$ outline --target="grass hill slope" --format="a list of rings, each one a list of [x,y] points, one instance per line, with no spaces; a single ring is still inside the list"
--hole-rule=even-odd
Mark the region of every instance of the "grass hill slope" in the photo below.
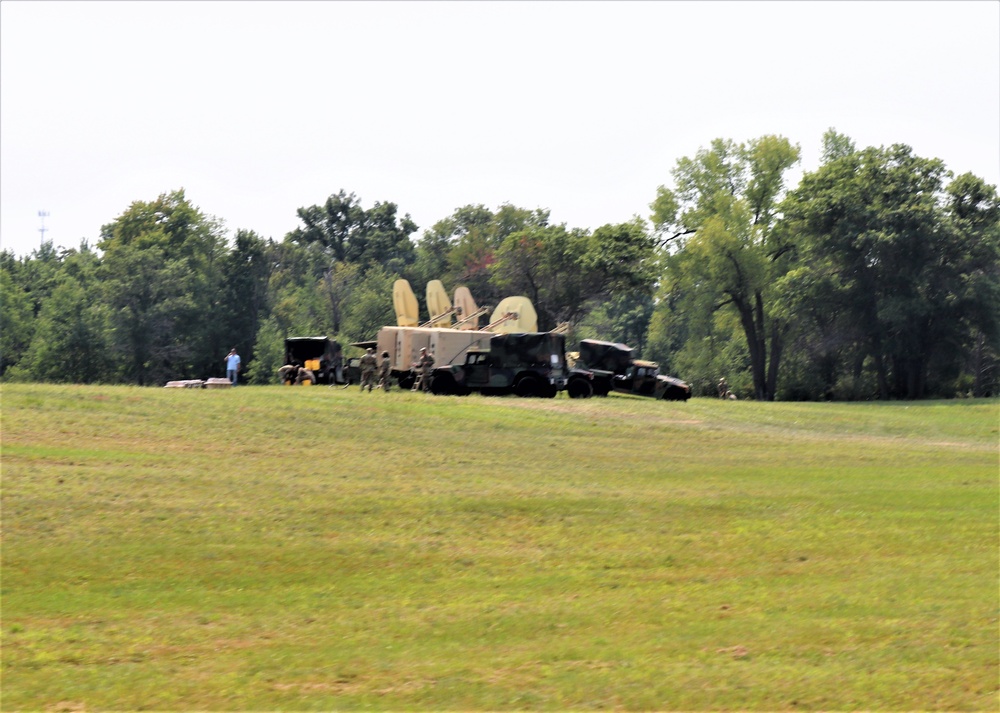
[[[353,389],[258,387],[210,390],[4,385],[2,396],[2,708],[6,710],[562,710],[568,709],[677,710],[996,710],[998,671],[998,401],[860,404],[769,404],[696,399],[681,405],[620,396],[591,400],[435,397],[407,392],[362,394]]]

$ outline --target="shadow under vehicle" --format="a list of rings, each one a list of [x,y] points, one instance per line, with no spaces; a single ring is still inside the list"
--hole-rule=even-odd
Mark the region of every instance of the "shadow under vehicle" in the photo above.
[[[572,398],[588,397],[593,393],[592,374],[585,369],[569,369],[566,364],[564,335],[550,332],[540,333],[507,333],[494,335],[489,341],[489,349],[472,348],[467,351],[464,363],[436,367],[430,373],[430,391],[442,395],[466,395],[474,391],[486,395],[504,395],[512,393],[521,397],[554,398],[560,390],[566,390]]]
[[[285,364],[297,364],[308,370],[313,376],[312,383],[320,384],[339,385],[350,383],[346,377],[342,352],[339,343],[324,336],[319,337],[302,337],[285,339]]]
[[[591,370],[594,375],[594,394],[600,396],[605,396],[612,391],[666,400],[687,401],[692,391],[687,383],[677,378],[660,374],[658,363],[632,359],[632,348],[623,344],[597,340],[582,340],[576,367]]]

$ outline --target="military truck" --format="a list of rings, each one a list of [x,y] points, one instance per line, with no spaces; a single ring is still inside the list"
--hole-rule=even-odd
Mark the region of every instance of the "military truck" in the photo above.
[[[431,373],[430,389],[434,394],[465,395],[475,391],[485,395],[515,394],[522,397],[537,397],[552,398],[565,388],[573,398],[586,397],[592,394],[592,374],[585,370],[571,370],[566,366],[565,349],[565,335],[556,333],[505,333],[491,336],[488,350],[481,347],[468,349],[464,363],[436,366]]]
[[[309,382],[319,384],[344,384],[349,383],[345,377],[342,352],[339,343],[324,336],[317,337],[304,337],[286,338],[285,343],[285,365],[297,364],[308,370],[314,376]]]
[[[465,362],[466,352],[471,348],[486,347],[495,333],[486,331],[437,328],[386,326],[381,329],[374,340],[352,343],[351,346],[374,349],[380,361],[383,352],[388,352],[390,360],[390,373],[402,389],[409,389],[414,383],[416,375],[412,367],[419,357],[421,348],[425,348],[433,354],[436,367]],[[348,377],[352,374],[349,368]]]
[[[686,401],[691,395],[691,387],[680,379],[659,373],[659,366],[655,362],[632,359],[632,349],[624,344],[585,339],[580,342],[576,367],[590,370],[594,375],[594,394],[605,397],[610,391],[652,397],[657,399]]]

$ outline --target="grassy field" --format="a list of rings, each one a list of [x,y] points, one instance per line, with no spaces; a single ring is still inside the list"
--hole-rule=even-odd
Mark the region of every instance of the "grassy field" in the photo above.
[[[5,385],[2,397],[2,710],[868,710],[998,710],[1000,405],[997,401],[870,404],[766,404],[698,399],[679,405],[618,396],[583,401],[432,397],[408,392],[361,394],[355,389],[256,387],[216,390]]]

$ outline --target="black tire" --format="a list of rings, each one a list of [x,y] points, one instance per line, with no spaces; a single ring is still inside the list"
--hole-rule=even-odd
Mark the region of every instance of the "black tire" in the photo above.
[[[430,390],[433,394],[440,395],[451,395],[456,393],[456,386],[455,381],[452,375],[447,373],[430,375]]]
[[[415,382],[415,378],[412,373],[408,373],[398,379],[398,385],[401,390],[410,390]]]
[[[541,391],[541,381],[538,377],[531,375],[525,375],[518,380],[514,386],[514,392],[517,396],[525,398],[539,396]]]
[[[570,398],[574,399],[583,398],[589,398],[594,394],[594,390],[591,384],[587,379],[581,378],[571,379],[567,386],[567,392]]]

